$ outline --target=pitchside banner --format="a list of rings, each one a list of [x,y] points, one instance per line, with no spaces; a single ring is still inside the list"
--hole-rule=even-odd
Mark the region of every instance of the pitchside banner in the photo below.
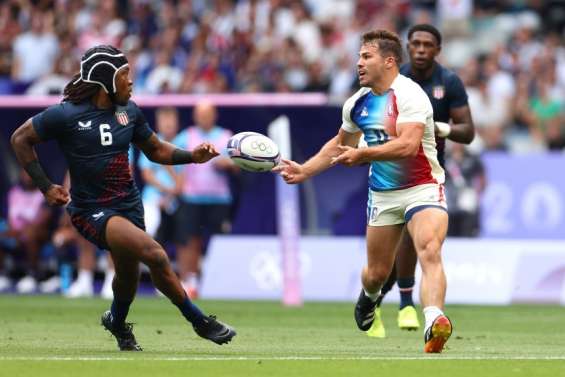
[[[483,161],[486,168],[487,178],[487,186],[482,198],[481,215],[481,236],[485,237],[506,238],[565,239],[565,155],[557,153],[547,154],[510,155],[502,153],[491,153],[483,155]]]
[[[447,303],[477,304],[506,304],[518,302],[547,303],[560,303],[565,305],[565,241],[504,240],[448,239],[443,248],[443,260],[448,282]],[[283,288],[283,275],[279,239],[273,236],[217,236],[212,239],[205,264],[202,297],[218,299],[280,300]],[[360,289],[360,271],[366,260],[364,237],[321,237],[307,236],[300,239],[300,274],[304,300],[344,301],[355,302]],[[390,302],[398,301],[398,292],[394,289],[385,299]],[[419,298],[417,289],[413,297]],[[418,269],[417,280],[421,277]]]

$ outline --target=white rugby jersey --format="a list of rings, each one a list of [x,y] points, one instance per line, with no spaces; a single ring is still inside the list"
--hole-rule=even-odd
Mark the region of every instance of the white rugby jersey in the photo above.
[[[416,156],[400,160],[371,162],[371,166],[369,178],[369,187],[375,191],[399,190],[422,184],[433,183],[444,183],[445,175],[438,161],[434,132],[433,110],[429,98],[418,84],[399,73],[388,91],[382,95],[375,95],[370,88],[362,88],[358,91],[345,102],[343,107],[341,128],[350,133],[355,133],[361,130],[368,145],[375,146],[383,144],[397,137],[396,124],[417,122],[425,125],[424,134]]]

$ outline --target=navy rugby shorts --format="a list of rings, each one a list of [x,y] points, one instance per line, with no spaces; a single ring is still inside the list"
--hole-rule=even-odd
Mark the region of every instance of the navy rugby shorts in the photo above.
[[[68,205],[67,210],[71,218],[71,222],[82,236],[102,249],[108,250],[109,248],[106,242],[105,231],[106,225],[109,219],[114,216],[121,216],[132,222],[136,226],[145,232],[144,213],[141,203],[132,207],[123,209],[115,208],[79,208]]]

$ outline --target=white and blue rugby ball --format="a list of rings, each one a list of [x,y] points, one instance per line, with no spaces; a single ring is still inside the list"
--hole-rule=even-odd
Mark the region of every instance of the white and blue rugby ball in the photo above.
[[[242,132],[234,135],[228,140],[227,150],[228,154],[235,164],[245,170],[253,172],[267,172],[279,164],[280,158],[279,149],[275,142],[268,137],[259,133],[253,132]]]

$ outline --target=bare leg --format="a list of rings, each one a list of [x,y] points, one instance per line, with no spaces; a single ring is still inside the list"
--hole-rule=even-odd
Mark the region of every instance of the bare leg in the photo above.
[[[157,288],[175,304],[179,305],[186,299],[186,295],[176,275],[172,269],[167,255],[163,248],[145,232],[138,228],[129,221],[122,217],[114,216],[108,220],[106,228],[106,240],[111,250],[112,257],[116,265],[116,274],[114,279],[120,281],[124,279],[131,280],[131,278],[126,278],[121,276],[122,273],[130,273],[120,269],[118,263],[124,258],[134,260],[136,263],[140,261],[149,267],[152,280]],[[132,289],[130,280],[128,289],[119,287],[130,293]],[[114,290],[114,294],[116,295],[122,292]]]
[[[90,242],[85,239],[81,236],[77,234],[76,240],[79,251],[78,262],[78,266],[79,270],[94,271],[96,264],[96,249],[94,245]]]
[[[228,343],[236,334],[234,330],[218,321],[213,316],[207,317],[188,298],[171,266],[165,250],[145,232],[138,228],[128,220],[122,217],[114,216],[108,220],[106,227],[106,241],[110,249],[115,266],[116,272],[114,280],[114,300],[112,304],[112,317],[115,311],[126,314],[130,304],[126,301],[121,303],[122,297],[132,299],[137,288],[138,262],[141,261],[149,267],[151,276],[155,286],[177,306],[185,318],[192,323],[194,329],[199,336],[219,344]]]
[[[381,289],[390,275],[394,265],[395,255],[395,251],[402,229],[402,224],[396,225],[378,226],[367,226],[367,266],[363,268],[362,275],[362,281],[363,289],[360,294],[355,307],[354,315],[358,328],[363,331],[367,331],[368,336],[381,337],[385,337],[384,329],[376,311],[377,304]],[[373,330],[375,323],[378,328]]]
[[[427,208],[416,213],[408,224],[408,229],[412,237],[414,244],[422,269],[421,294],[420,294],[423,307],[434,306],[443,309],[445,300],[446,284],[446,279],[442,263],[441,254],[441,247],[446,236],[448,221],[448,215],[444,210],[435,208]]]
[[[407,229],[405,228],[402,233],[401,239],[397,249],[396,266],[397,278],[413,278],[415,274],[415,270],[417,262],[417,255],[414,246],[413,242]]]
[[[191,274],[199,274],[200,270],[200,263],[202,252],[202,238],[199,236],[191,236],[187,243],[181,246],[177,249],[178,251],[177,260],[179,269],[179,273],[182,281],[186,281]]]
[[[381,226],[377,227],[373,226],[367,226],[367,266],[363,269],[362,276],[362,281],[364,289],[369,293],[377,293],[382,287],[388,278],[394,265],[395,251],[403,226],[401,223],[397,225]]]

